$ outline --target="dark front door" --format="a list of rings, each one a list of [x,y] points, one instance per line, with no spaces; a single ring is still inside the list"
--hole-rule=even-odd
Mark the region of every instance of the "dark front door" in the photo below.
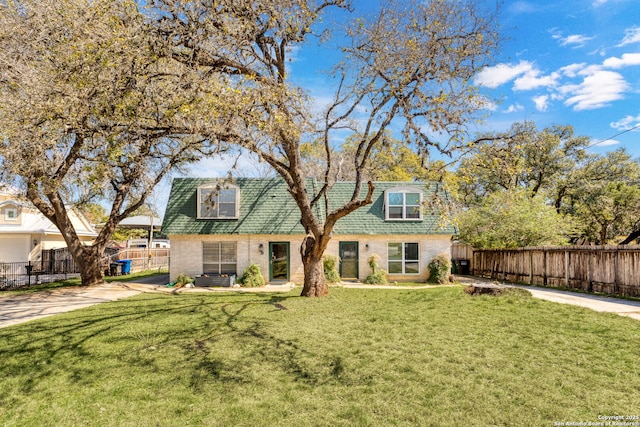
[[[340,269],[340,276],[344,279],[358,279],[358,242],[340,242],[339,245]]]
[[[270,267],[270,281],[289,281],[289,242],[270,242],[269,245]]]

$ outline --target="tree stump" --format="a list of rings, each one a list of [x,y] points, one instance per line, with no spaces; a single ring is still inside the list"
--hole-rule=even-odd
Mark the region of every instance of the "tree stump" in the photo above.
[[[468,285],[464,290],[467,294],[474,295],[481,295],[483,294],[497,296],[502,295],[506,288],[506,287],[500,285],[489,283],[478,283],[476,284]]]

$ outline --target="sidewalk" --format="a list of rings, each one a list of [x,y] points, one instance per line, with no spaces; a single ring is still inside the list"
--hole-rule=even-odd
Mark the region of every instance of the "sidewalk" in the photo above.
[[[516,287],[528,290],[533,297],[558,303],[574,305],[591,309],[596,311],[614,313],[640,320],[640,302],[621,299],[617,298],[562,291],[549,288],[544,288],[532,286],[517,285],[470,276],[465,276],[455,275],[456,278],[460,283],[469,284],[498,283],[502,285]]]

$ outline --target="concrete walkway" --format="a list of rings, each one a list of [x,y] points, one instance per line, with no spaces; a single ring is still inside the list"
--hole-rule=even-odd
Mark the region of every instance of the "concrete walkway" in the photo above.
[[[498,283],[501,285],[517,287],[528,290],[533,297],[558,303],[574,305],[591,309],[596,311],[614,313],[640,320],[640,302],[609,297],[563,291],[547,288],[543,288],[532,286],[516,285],[469,276],[455,276],[460,283],[467,284]]]

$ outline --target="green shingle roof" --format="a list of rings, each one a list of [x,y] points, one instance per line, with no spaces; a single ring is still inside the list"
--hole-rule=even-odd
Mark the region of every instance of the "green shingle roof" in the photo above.
[[[300,213],[283,180],[276,178],[263,179],[259,178],[239,178],[232,183],[239,188],[240,196],[239,219],[197,219],[197,190],[199,186],[215,182],[216,178],[175,178],[173,183],[164,217],[162,230],[163,234],[304,234],[304,230],[300,223]],[[411,186],[422,190],[425,198],[434,190],[421,183],[377,182],[373,197],[373,204],[361,208],[338,221],[333,234],[452,234],[455,230],[450,226],[444,229],[438,228],[439,216],[425,213],[422,221],[384,221],[384,190],[400,186]],[[329,209],[333,209],[350,198],[354,188],[354,183],[339,182],[329,192]],[[306,190],[312,193],[316,191],[318,184],[309,180]],[[315,212],[324,217],[324,207],[319,207]]]
[[[435,187],[421,182],[374,182],[373,203],[356,210],[338,221],[334,230],[334,234],[373,234],[378,235],[401,234],[455,234],[455,229],[451,226],[440,228],[441,219],[438,213],[423,212],[423,219],[416,221],[385,221],[384,202],[384,192],[389,189],[397,187],[411,187],[423,191],[423,201],[435,191]],[[354,188],[354,183],[344,182],[338,182],[331,190],[329,200],[329,210],[335,209],[351,198]],[[366,196],[367,186],[365,182],[361,192],[361,197]]]

